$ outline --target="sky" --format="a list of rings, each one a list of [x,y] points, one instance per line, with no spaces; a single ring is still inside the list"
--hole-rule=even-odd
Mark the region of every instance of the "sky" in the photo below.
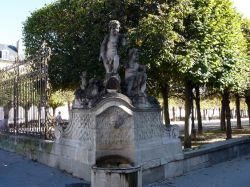
[[[31,15],[31,12],[44,6],[50,3],[55,1],[53,0],[0,0],[1,4],[0,9],[0,43],[3,44],[13,45],[16,46],[16,42],[20,39],[22,38],[22,30],[23,24],[27,18],[27,17]]]
[[[243,16],[248,18],[249,20],[250,18],[250,0],[232,0],[230,1],[234,2],[234,7],[236,7],[237,11],[241,13]]]
[[[55,1],[56,0],[1,0],[0,13],[1,22],[0,23],[0,43],[5,44],[12,45],[16,46],[16,42],[20,39],[22,38],[22,30],[23,24],[27,18],[33,11],[42,7],[46,4],[48,4]],[[250,20],[250,0],[231,0],[234,2],[234,6],[236,7],[239,12],[243,14],[243,16],[248,17]]]

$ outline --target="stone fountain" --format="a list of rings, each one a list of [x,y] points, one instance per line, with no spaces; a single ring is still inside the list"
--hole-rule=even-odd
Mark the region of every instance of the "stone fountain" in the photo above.
[[[100,55],[100,60],[102,60],[106,71],[106,77],[104,81],[93,79],[88,79],[86,72],[83,72],[81,76],[81,86],[75,93],[75,97],[70,118],[70,122],[66,129],[56,129],[56,140],[59,148],[64,147],[61,150],[62,155],[66,155],[59,165],[62,169],[70,170],[74,175],[82,177],[86,180],[91,181],[92,186],[96,187],[135,186],[140,186],[164,178],[166,174],[167,170],[165,166],[173,161],[183,159],[183,155],[179,135],[179,128],[175,125],[165,125],[162,123],[161,110],[159,103],[154,97],[146,95],[146,79],[147,81],[146,67],[139,63],[139,54],[138,50],[134,48],[129,50],[129,61],[125,71],[125,90],[121,94],[121,82],[120,77],[117,71],[119,64],[118,46],[125,43],[123,35],[119,33],[120,23],[114,20],[109,23],[110,33],[104,39],[101,46]],[[70,164],[64,163],[68,160]]]

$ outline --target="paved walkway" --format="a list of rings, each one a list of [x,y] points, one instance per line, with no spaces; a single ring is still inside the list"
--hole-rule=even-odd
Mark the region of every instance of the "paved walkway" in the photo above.
[[[193,171],[179,177],[167,179],[163,181],[147,186],[148,187],[250,187],[250,155],[248,155],[243,157],[239,158],[226,162],[225,162],[209,167]]]
[[[79,179],[73,177],[54,168],[49,167],[27,159],[14,153],[7,152],[0,149],[0,186],[3,187],[87,187],[90,185]],[[148,187],[250,187],[250,155],[248,155],[243,157],[209,167],[193,171],[179,177],[167,179],[147,186]]]
[[[219,131],[220,127],[220,120],[218,119],[214,120],[203,120],[202,122],[203,128],[205,131],[208,130],[214,130],[218,129]],[[176,124],[180,127],[180,131],[183,131],[184,129],[184,121],[177,121],[175,122],[171,122],[171,124]],[[247,118],[241,118],[241,123],[243,128],[247,126],[249,126],[249,119]],[[236,128],[237,124],[236,119],[231,119],[231,124],[232,128]],[[197,130],[197,119],[195,122],[195,127]]]
[[[27,159],[14,153],[7,152],[0,149],[0,187],[85,187],[90,186],[84,184],[85,182],[79,179],[73,177],[57,169],[49,167]]]

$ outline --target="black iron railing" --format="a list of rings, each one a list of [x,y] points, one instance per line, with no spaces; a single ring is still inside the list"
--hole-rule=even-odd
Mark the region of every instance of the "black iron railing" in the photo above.
[[[0,70],[0,121],[1,119],[0,127],[0,131],[8,133],[19,134],[33,136],[43,138],[51,138],[52,136],[47,134],[51,134],[52,128],[50,127],[54,125],[53,120],[50,120],[48,114],[48,107],[47,103],[48,97],[48,67],[47,62],[49,58],[50,54],[50,48],[43,47],[40,51],[37,52],[37,55],[32,56],[23,61],[16,60],[16,62],[11,66],[9,66]]]

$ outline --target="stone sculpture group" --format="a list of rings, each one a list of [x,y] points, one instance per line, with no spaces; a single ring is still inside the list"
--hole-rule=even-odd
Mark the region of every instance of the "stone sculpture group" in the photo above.
[[[74,108],[91,108],[97,104],[105,94],[106,92],[111,93],[116,93],[121,92],[121,80],[118,71],[120,64],[120,57],[118,53],[119,46],[126,45],[126,40],[123,34],[119,34],[120,28],[120,22],[116,20],[109,21],[109,34],[107,34],[102,42],[100,49],[99,61],[102,61],[106,72],[106,77],[104,83],[105,86],[102,85],[101,81],[93,78],[87,81],[87,75],[84,71],[81,76],[81,84],[79,89],[75,93]],[[146,70],[146,66],[139,64],[139,50],[135,48],[131,48],[128,53],[128,62],[125,68],[125,78],[124,82],[125,84],[124,95],[128,96],[136,107],[143,108],[154,107],[158,108],[159,104],[154,98],[147,96],[146,91],[146,83],[147,77]]]
[[[56,159],[57,166],[89,181],[91,180],[91,185],[95,187],[103,187],[105,183],[110,187],[125,186],[123,187],[135,186],[140,187],[145,184],[161,179],[168,175],[173,161],[184,159],[179,138],[179,128],[175,125],[163,125],[160,106],[157,100],[153,97],[147,95],[146,90],[147,75],[146,66],[139,64],[139,50],[135,48],[131,48],[128,52],[128,58],[127,65],[123,65],[125,74],[122,81],[119,75],[120,57],[118,53],[119,46],[126,43],[123,35],[119,33],[120,25],[118,21],[114,20],[109,23],[110,34],[106,35],[101,45],[100,54],[100,60],[102,61],[106,71],[106,76],[105,80],[99,80],[95,78],[88,78],[87,72],[83,72],[80,76],[81,82],[80,86],[75,93],[75,98],[70,115],[69,125],[64,129],[59,126],[55,129],[56,144],[55,145],[56,155],[53,155]]]

